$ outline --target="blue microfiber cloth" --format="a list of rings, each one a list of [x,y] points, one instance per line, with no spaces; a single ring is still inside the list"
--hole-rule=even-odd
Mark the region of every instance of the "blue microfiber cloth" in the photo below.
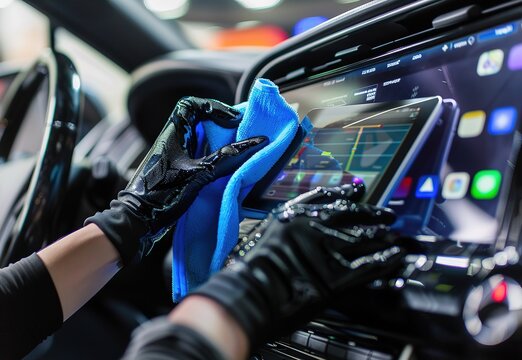
[[[224,129],[210,121],[201,121],[201,127],[197,129],[199,136],[203,131],[212,152],[230,143],[261,135],[268,136],[269,144],[253,156],[231,176],[219,179],[203,188],[189,210],[178,221],[173,239],[172,288],[174,302],[178,302],[193,289],[207,280],[211,274],[218,271],[222,268],[227,257],[237,242],[240,222],[243,218],[240,206],[244,199],[255,183],[263,177],[284,153],[295,136],[299,125],[296,111],[290,107],[279,93],[277,86],[269,80],[257,79],[246,102],[235,106],[243,115],[238,129]],[[202,154],[202,149],[198,149],[198,153]]]

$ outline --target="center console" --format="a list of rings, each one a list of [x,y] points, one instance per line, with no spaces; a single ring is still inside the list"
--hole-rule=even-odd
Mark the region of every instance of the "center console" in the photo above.
[[[304,119],[314,109],[371,106],[438,97],[442,100],[435,123],[406,167],[393,171],[401,176],[387,178],[375,203],[393,208],[399,217],[393,230],[417,239],[420,251],[406,257],[402,269],[390,278],[379,279],[340,298],[320,317],[288,337],[266,345],[254,355],[259,359],[324,359],[495,358],[522,353],[520,326],[522,322],[522,269],[520,265],[521,195],[520,153],[522,101],[522,3],[517,1],[376,1],[341,16],[275,49],[244,76],[236,100],[244,100],[254,77],[268,77],[280,86],[282,94]],[[388,130],[386,142],[357,139],[355,146],[349,135],[321,150],[341,169],[312,166],[300,173],[291,160],[311,140],[304,135],[302,141],[254,191],[247,207],[262,214],[267,204],[285,200],[290,193],[305,191],[321,182],[343,181],[343,169],[358,177],[380,176],[379,165],[388,153],[376,146],[392,146],[397,140]],[[357,166],[346,162],[345,157],[358,160]]]

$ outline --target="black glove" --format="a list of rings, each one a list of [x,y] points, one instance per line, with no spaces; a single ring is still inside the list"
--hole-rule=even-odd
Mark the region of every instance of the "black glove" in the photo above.
[[[310,320],[334,294],[338,294],[353,286],[368,282],[390,271],[402,258],[403,248],[395,244],[387,226],[394,222],[395,216],[391,210],[349,201],[352,196],[360,197],[362,188],[357,188],[358,183],[330,189],[320,188],[300,196],[277,209],[253,231],[245,242],[256,247],[229,268],[217,274],[193,293],[213,299],[222,305],[238,322],[244,329],[253,346],[276,336],[285,334]],[[257,245],[253,244],[256,238],[260,239]]]
[[[211,120],[223,127],[236,128],[240,121],[239,112],[223,103],[213,100],[190,97],[179,101],[165,126],[125,189],[120,191],[116,200],[111,201],[110,208],[87,219],[85,225],[91,223],[97,224],[118,250],[124,265],[138,261],[150,251],[155,243],[174,225],[176,221],[190,206],[203,186],[219,178],[232,173],[256,152],[266,145],[266,137],[256,137],[228,145],[209,155],[199,159],[193,159],[197,146],[196,125],[201,120]]]

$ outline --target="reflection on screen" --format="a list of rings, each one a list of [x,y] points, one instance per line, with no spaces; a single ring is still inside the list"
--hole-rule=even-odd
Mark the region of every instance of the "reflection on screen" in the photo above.
[[[287,200],[318,186],[335,186],[346,183],[351,183],[355,177],[362,179],[370,192],[375,181],[387,167],[405,138],[419,114],[419,107],[412,105],[376,112],[361,112],[362,107],[367,110],[368,106],[352,106],[333,109],[317,109],[307,114],[314,127],[306,136],[301,146],[277,177],[270,187],[263,193],[263,198],[271,200]]]

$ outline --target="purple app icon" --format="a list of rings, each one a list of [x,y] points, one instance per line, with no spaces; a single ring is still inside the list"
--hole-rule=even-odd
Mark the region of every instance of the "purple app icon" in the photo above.
[[[522,70],[522,44],[518,44],[512,48],[509,54],[508,61],[508,68],[511,70]]]

